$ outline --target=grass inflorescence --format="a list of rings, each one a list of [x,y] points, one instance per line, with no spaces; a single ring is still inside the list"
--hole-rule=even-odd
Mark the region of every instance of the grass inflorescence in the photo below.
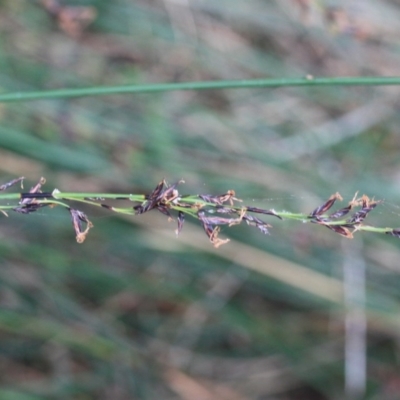
[[[45,192],[41,190],[46,181],[42,177],[38,183],[27,192],[0,194],[0,200],[14,200],[19,202],[13,205],[0,205],[0,211],[7,216],[7,211],[29,214],[47,206],[60,206],[66,208],[70,213],[77,242],[83,243],[89,231],[94,226],[84,212],[72,207],[70,202],[80,202],[92,206],[101,207],[117,213],[135,215],[143,214],[154,209],[167,216],[171,220],[177,218],[177,234],[181,233],[187,214],[199,221],[212,244],[217,247],[230,241],[219,237],[220,226],[225,225],[229,227],[243,223],[256,227],[264,234],[268,234],[271,225],[258,217],[260,215],[270,216],[280,220],[289,219],[312,223],[324,226],[338,234],[350,239],[356,231],[367,231],[387,234],[400,238],[400,228],[377,227],[364,224],[365,217],[383,201],[371,199],[365,195],[359,197],[357,192],[348,205],[333,212],[329,213],[337,200],[343,200],[339,193],[332,194],[328,200],[308,214],[283,211],[278,211],[243,205],[241,200],[235,197],[235,191],[231,190],[219,195],[204,194],[186,195],[181,195],[178,190],[178,185],[184,182],[182,180],[170,185],[163,179],[149,195],[135,194],[67,193],[55,189],[51,192]],[[128,207],[116,207],[104,203],[105,199],[130,201],[135,204]],[[1,192],[18,183],[22,183],[25,177],[19,177],[0,186]]]

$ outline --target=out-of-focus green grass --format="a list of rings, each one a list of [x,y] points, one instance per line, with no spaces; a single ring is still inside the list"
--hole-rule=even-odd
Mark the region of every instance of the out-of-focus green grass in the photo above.
[[[188,220],[180,237],[174,237],[175,225],[156,212],[128,219],[87,210],[95,226],[84,245],[76,244],[69,216],[61,210],[45,209],[34,214],[2,216],[0,228],[0,397],[6,399],[299,399],[343,399],[345,359],[343,265],[351,258],[366,267],[367,373],[366,399],[394,399],[398,384],[399,240],[363,232],[345,246],[342,239],[323,227],[271,220],[271,235],[267,237],[247,226],[222,230],[233,241],[215,251],[198,225]],[[398,88],[346,88],[340,87],[159,93],[0,104],[0,182],[24,175],[28,185],[45,175],[48,190],[147,193],[164,177],[170,182],[185,178],[181,192],[219,194],[233,188],[246,204],[308,213],[338,190],[348,202],[356,191],[385,200],[370,216],[371,223],[400,227]],[[85,6],[96,17],[78,36],[68,35],[60,24],[61,13],[52,17],[38,1],[14,0],[0,4],[0,86],[3,91],[32,90],[123,84],[265,77],[399,75],[399,8],[390,1],[351,7],[344,2],[334,9],[325,2],[262,2],[254,0],[204,1],[108,1],[62,2],[66,6]]]

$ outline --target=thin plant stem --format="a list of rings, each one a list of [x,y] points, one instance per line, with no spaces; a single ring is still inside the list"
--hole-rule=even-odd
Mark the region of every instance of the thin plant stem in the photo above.
[[[308,75],[304,77],[288,79],[284,78],[276,79],[223,80],[210,81],[169,83],[144,84],[113,86],[45,90],[25,92],[13,92],[0,94],[0,102],[15,102],[45,99],[60,99],[90,96],[125,94],[162,92],[188,90],[232,89],[269,88],[292,87],[340,86],[369,86],[400,85],[400,77],[315,77]]]

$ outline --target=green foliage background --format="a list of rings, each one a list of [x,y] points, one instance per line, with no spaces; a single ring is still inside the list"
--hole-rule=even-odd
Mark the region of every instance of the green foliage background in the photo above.
[[[126,218],[85,209],[95,225],[84,245],[76,244],[68,213],[57,208],[0,219],[0,399],[341,399],[345,393],[367,399],[394,399],[399,385],[399,239],[361,232],[350,242],[321,227],[273,220],[270,237],[244,225],[222,230],[231,242],[215,251],[198,225],[188,220],[179,238],[174,235],[175,225],[158,213]],[[149,193],[163,177],[170,182],[185,179],[181,192],[221,194],[232,188],[246,204],[308,213],[338,190],[348,202],[356,191],[385,201],[368,219],[374,225],[400,227],[398,87],[323,87],[305,88],[188,91],[4,103],[0,105],[0,183],[22,175],[27,177],[26,187],[45,175],[49,190],[133,193]],[[76,35],[67,34],[60,21],[63,10],[51,15],[40,1],[8,0],[0,2],[0,88],[5,92],[165,82],[315,76],[399,75],[400,7],[390,0],[366,4],[345,2],[233,0],[206,1],[138,0],[63,1],[64,7],[84,6],[97,13],[92,23]],[[364,364],[356,355],[366,355],[366,382],[345,374],[351,364],[362,374]],[[343,349],[356,337],[361,349],[355,355]],[[343,296],[344,275],[349,278]],[[361,343],[367,331],[365,353]],[[345,328],[345,319],[355,330]]]

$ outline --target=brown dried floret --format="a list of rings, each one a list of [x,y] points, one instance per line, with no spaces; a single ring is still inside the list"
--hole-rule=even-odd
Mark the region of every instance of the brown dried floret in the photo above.
[[[237,223],[240,223],[241,219],[237,218],[226,218],[218,216],[205,216],[205,212],[201,210],[198,214],[200,220],[208,224],[213,225],[229,225],[229,226],[233,225]]]
[[[156,209],[163,214],[167,216],[167,217],[172,219],[172,216],[170,212],[168,207],[165,205],[161,204],[157,206]]]
[[[212,195],[204,194],[198,195],[198,197],[206,202],[216,204],[222,206],[223,204],[228,202],[232,207],[234,205],[233,201],[237,201],[241,202],[242,200],[236,198],[235,195],[235,191],[231,190],[228,190],[227,193],[220,195]]]
[[[265,234],[269,234],[268,228],[272,226],[268,224],[258,218],[251,215],[245,214],[244,214],[242,218],[245,220],[248,225],[253,225],[257,227],[261,232]]]
[[[347,223],[352,224],[361,223],[367,216],[369,212],[373,210],[376,206],[382,202],[383,201],[377,201],[369,199],[366,195],[363,195],[360,201],[362,204],[362,209],[353,214],[348,220]]]
[[[324,203],[324,204],[319,207],[318,207],[310,214],[310,218],[311,217],[319,216],[326,213],[334,204],[336,200],[344,200],[338,192],[334,194]]]
[[[329,215],[329,219],[331,220],[333,219],[337,219],[341,218],[349,213],[354,207],[359,205],[359,200],[357,200],[357,198],[358,192],[356,192],[353,198],[349,203],[348,206],[344,207],[345,208],[340,209],[333,213]]]
[[[141,214],[146,212],[152,209],[156,206],[158,199],[163,190],[165,181],[163,179],[156,187],[150,194],[150,195],[146,196],[147,198],[146,202],[142,205],[134,207],[138,214]]]
[[[349,213],[352,210],[353,206],[354,205],[350,204],[349,205],[341,209],[340,209],[333,213],[329,215],[329,219],[331,220],[335,219],[339,219],[343,217]]]
[[[165,190],[159,195],[158,202],[162,202],[167,203],[171,202],[175,200],[179,197],[179,193],[177,189],[175,188],[181,183],[185,183],[183,182],[185,181],[181,180],[169,186],[167,186]],[[165,185],[167,185],[165,181],[164,180]]]
[[[177,231],[176,229],[176,233],[178,236],[183,227],[183,225],[185,218],[185,214],[181,211],[179,211],[178,214],[178,219],[177,217],[178,224]]]
[[[76,239],[78,243],[83,243],[89,231],[93,226],[93,225],[86,215],[86,214],[81,211],[75,209],[69,208],[69,211],[71,215],[73,225],[76,235]],[[86,223],[86,228],[84,229],[83,230],[82,223]]]
[[[340,235],[350,239],[353,238],[353,235],[349,228],[342,225],[335,225],[323,224],[323,225],[337,233],[340,234]]]
[[[222,245],[229,242],[229,238],[224,240],[217,237],[220,231],[220,227],[216,226],[213,226],[213,224],[211,224],[209,219],[205,216],[205,211],[200,210],[197,214],[199,219],[202,224],[203,228],[204,229],[212,244],[217,248]]]
[[[143,204],[137,205],[133,207],[137,214],[142,214],[151,210],[155,208],[158,208],[160,212],[166,214],[165,210],[166,210],[168,203],[169,203],[175,200],[179,197],[179,193],[176,189],[177,185],[184,181],[179,181],[173,184],[174,185],[167,186],[165,180],[162,180],[150,194],[146,196],[146,200]]]
[[[218,238],[218,235],[220,231],[220,227],[215,227],[209,237],[211,242],[215,248],[217,248],[229,242],[231,240],[229,239],[222,239]]]

